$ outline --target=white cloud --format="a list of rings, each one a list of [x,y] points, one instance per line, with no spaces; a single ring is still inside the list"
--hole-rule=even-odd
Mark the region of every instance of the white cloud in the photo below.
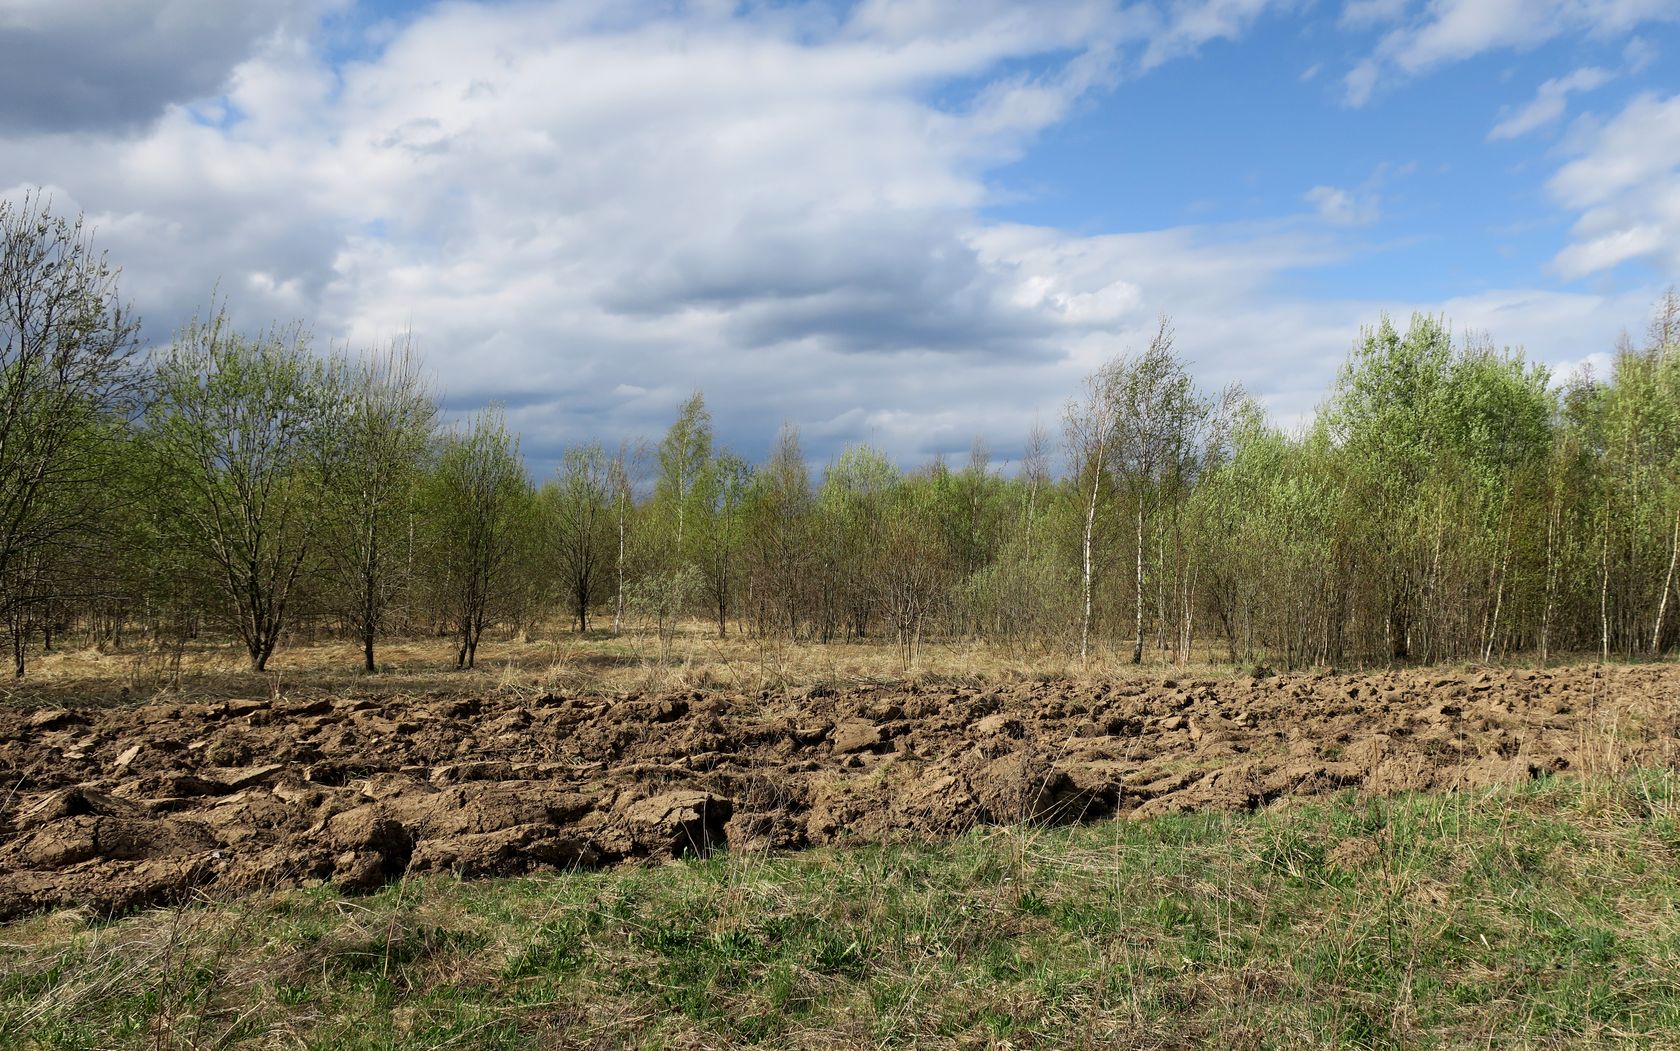
[[[1648,93],[1634,98],[1617,116],[1602,125],[1586,125],[1573,144],[1574,157],[1547,182],[1548,193],[1562,205],[1581,213],[1572,231],[1573,242],[1554,258],[1553,267],[1565,277],[1580,277],[1638,259],[1649,261],[1671,273],[1680,272],[1680,95],[1665,98]]]
[[[1579,240],[1559,252],[1554,259],[1554,268],[1566,277],[1577,277],[1612,268],[1628,260],[1658,255],[1664,249],[1666,233],[1660,225],[1649,224],[1616,228],[1585,240]]]
[[[1504,116],[1489,132],[1489,140],[1514,139],[1554,124],[1565,116],[1568,96],[1573,93],[1593,91],[1615,78],[1613,73],[1597,67],[1583,67],[1563,77],[1550,79],[1542,83],[1531,101],[1519,109]]]
[[[1623,52],[1623,60],[1630,74],[1636,75],[1648,68],[1659,57],[1660,52],[1656,45],[1641,37],[1632,37],[1625,46]]]
[[[1396,21],[1404,14],[1409,0],[1347,0],[1343,7],[1339,22],[1344,28],[1361,29]]]
[[[1243,34],[1256,19],[1269,12],[1296,7],[1299,0],[1173,0],[1165,16],[1158,18],[1151,28],[1149,44],[1142,61],[1142,68],[1148,69],[1170,60],[1194,53],[1204,45],[1216,40],[1232,40]]]
[[[1380,217],[1380,206],[1374,195],[1358,195],[1337,187],[1321,185],[1313,188],[1303,195],[1303,199],[1314,206],[1321,218],[1333,224],[1346,226],[1365,225],[1376,222]]]
[[[1364,24],[1386,21],[1403,21],[1384,35],[1371,55],[1355,63],[1344,79],[1345,102],[1352,107],[1364,106],[1385,82],[1417,76],[1436,68],[1493,50],[1527,50],[1566,34],[1581,34],[1612,39],[1648,23],[1680,20],[1680,5],[1673,0],[1429,0],[1420,13],[1408,19],[1397,5],[1390,11],[1385,5],[1379,13],[1388,18],[1365,17]]]

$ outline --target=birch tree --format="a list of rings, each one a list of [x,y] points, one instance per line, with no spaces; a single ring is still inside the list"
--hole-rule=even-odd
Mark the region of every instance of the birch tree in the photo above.
[[[1134,631],[1133,664],[1141,663],[1145,636],[1146,581],[1146,532],[1163,505],[1174,509],[1185,494],[1189,474],[1195,467],[1198,437],[1209,416],[1210,405],[1198,395],[1193,381],[1173,351],[1174,336],[1170,321],[1163,316],[1146,352],[1120,364],[1113,387],[1115,430],[1112,454],[1115,474],[1128,495],[1134,538]]]
[[[1069,402],[1064,411],[1064,442],[1069,464],[1074,473],[1072,480],[1080,495],[1083,526],[1081,536],[1081,607],[1079,655],[1082,665],[1089,662],[1093,614],[1095,575],[1095,548],[1098,513],[1103,497],[1103,482],[1109,471],[1116,430],[1117,393],[1121,377],[1121,364],[1112,360],[1086,378],[1080,396]]]
[[[696,392],[680,407],[678,416],[656,450],[659,473],[654,492],[654,505],[667,536],[666,564],[672,568],[680,568],[689,562],[688,544],[692,536],[690,521],[704,510],[699,488],[712,456],[712,421],[701,393]]]

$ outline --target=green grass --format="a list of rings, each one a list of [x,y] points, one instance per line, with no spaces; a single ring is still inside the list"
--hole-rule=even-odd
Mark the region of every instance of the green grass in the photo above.
[[[536,1048],[541,1047],[1461,1047],[1680,1046],[1680,774],[1649,770],[1610,781],[1553,780],[1483,793],[1367,800],[1349,796],[1249,815],[1203,814],[1057,830],[989,829],[948,843],[749,857],[729,855],[660,867],[497,881],[410,880],[362,898],[319,888],[100,921],[64,912],[0,928],[0,1043],[36,1047]]]

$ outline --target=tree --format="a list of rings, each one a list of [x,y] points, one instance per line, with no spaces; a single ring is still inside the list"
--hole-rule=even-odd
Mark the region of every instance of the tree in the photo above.
[[[985,562],[960,583],[963,605],[981,633],[1025,655],[1030,648],[1045,649],[1061,631],[1083,619],[1068,602],[1083,598],[1076,574],[1070,570],[1056,516],[1070,505],[1063,497],[1084,498],[1085,494],[1057,486],[1051,471],[1048,433],[1036,420],[1028,435],[1016,478],[993,477],[989,480],[991,511],[983,517]]]
[[[701,393],[695,392],[680,408],[678,416],[657,449],[659,473],[654,492],[654,505],[666,534],[667,548],[666,561],[673,569],[689,564],[687,545],[693,535],[689,530],[691,520],[705,511],[700,487],[712,456],[712,423]]]
[[[1670,571],[1680,550],[1680,351],[1664,333],[1674,326],[1664,318],[1673,307],[1666,296],[1651,327],[1651,343],[1640,349],[1624,336],[1615,356],[1609,382],[1585,382],[1574,393],[1572,422],[1591,465],[1591,495],[1597,545],[1599,641],[1601,656],[1661,650],[1668,598],[1675,581]]]
[[[698,543],[699,564],[704,590],[717,620],[719,638],[725,637],[738,577],[738,556],[743,542],[746,498],[752,483],[753,471],[743,459],[725,450],[708,463],[696,487],[697,503],[704,510],[700,518],[703,527]]]
[[[139,322],[118,298],[117,272],[94,247],[81,219],[56,217],[38,196],[28,196],[21,202],[0,201],[0,620],[12,627],[17,675],[23,675],[23,650],[30,611],[40,599],[45,567],[78,556],[91,571],[100,564],[90,526],[108,506],[110,469],[126,436],[123,424],[135,408],[142,377],[135,360]]]
[[[1352,481],[1354,547],[1368,563],[1369,576],[1392,660],[1409,658],[1421,592],[1435,562],[1431,537],[1439,535],[1439,518],[1448,508],[1444,492],[1426,493],[1434,458],[1432,444],[1437,433],[1436,395],[1448,376],[1452,358],[1452,339],[1442,320],[1416,314],[1403,337],[1385,315],[1374,329],[1364,330],[1341,374],[1324,417]]]
[[[1200,475],[1188,511],[1199,535],[1196,556],[1204,566],[1201,589],[1226,641],[1230,660],[1254,660],[1263,653],[1289,667],[1327,658],[1332,639],[1329,623],[1337,592],[1334,519],[1341,496],[1337,472],[1328,466],[1322,430],[1294,437],[1269,424],[1256,403],[1238,401],[1231,411],[1229,450]]]
[[[879,601],[896,636],[903,668],[911,669],[919,658],[927,626],[936,613],[942,597],[949,593],[956,567],[940,537],[938,517],[931,503],[932,492],[927,487],[900,486],[880,542],[883,554],[878,575]]]
[[[816,502],[827,569],[844,630],[858,639],[868,635],[881,600],[875,579],[881,570],[883,537],[896,495],[903,482],[899,468],[883,453],[866,445],[846,448],[826,472]]]
[[[310,353],[307,337],[300,327],[275,328],[253,338],[237,333],[220,308],[206,321],[195,320],[180,332],[158,368],[155,396],[146,409],[147,437],[158,466],[158,507],[172,540],[206,564],[223,601],[223,611],[245,646],[253,671],[264,670],[285,625],[307,561],[314,555],[326,523],[319,504],[331,469],[332,436],[343,401],[333,370]]]
[[[1456,543],[1464,578],[1457,589],[1463,596],[1452,604],[1477,614],[1461,624],[1453,641],[1439,607],[1431,610],[1432,632],[1456,653],[1469,649],[1488,661],[1504,635],[1511,603],[1528,578],[1525,553],[1539,529],[1540,508],[1557,406],[1548,369],[1526,361],[1521,353],[1497,349],[1485,340],[1466,339],[1437,391],[1432,408],[1435,418],[1429,451],[1435,484],[1446,489],[1459,508],[1459,537],[1441,539],[1442,544]],[[1426,588],[1439,595],[1447,590],[1440,569],[1432,565]]]
[[[492,407],[477,414],[462,429],[446,435],[427,486],[426,505],[437,567],[440,603],[456,637],[456,668],[473,668],[476,663],[476,651],[492,612],[505,602],[511,590],[519,528],[524,524],[531,492],[520,457],[518,439],[509,434],[502,411]]]
[[[809,475],[795,428],[785,423],[779,432],[770,459],[756,475],[750,498],[749,532],[754,544],[754,587],[757,593],[761,627],[777,624],[785,629],[790,639],[799,638],[808,571],[811,561],[811,497]]]
[[[1021,531],[1030,548],[1045,509],[1044,505],[1052,484],[1050,461],[1050,434],[1036,417],[1029,433],[1023,455],[1020,474],[1024,497],[1021,513]]]
[[[558,574],[580,634],[588,632],[589,610],[598,597],[605,579],[610,547],[615,479],[614,466],[598,442],[565,450],[556,478],[542,489],[542,497],[550,519]]]
[[[1084,389],[1079,399],[1069,402],[1064,412],[1064,438],[1067,454],[1082,501],[1080,661],[1088,664],[1093,613],[1095,559],[1094,550],[1104,479],[1108,472],[1116,426],[1117,394],[1121,377],[1118,361],[1106,363],[1084,381]]]
[[[1186,493],[1198,458],[1198,442],[1211,408],[1197,393],[1193,381],[1173,351],[1174,336],[1170,321],[1163,316],[1145,354],[1121,364],[1112,385],[1114,428],[1113,454],[1115,474],[1128,493],[1134,522],[1135,606],[1133,664],[1141,662],[1145,633],[1146,529],[1163,505],[1175,510]]]
[[[370,353],[345,376],[344,402],[336,435],[329,496],[334,505],[330,543],[326,545],[330,570],[338,586],[340,606],[362,642],[365,671],[376,671],[375,642],[390,606],[411,581],[403,554],[416,498],[439,409],[425,383],[407,338]]]
[[[616,535],[614,613],[612,631],[615,636],[622,631],[628,595],[627,584],[635,490],[645,471],[648,456],[645,442],[638,440],[634,443],[622,441],[609,466],[613,513],[613,524]]]

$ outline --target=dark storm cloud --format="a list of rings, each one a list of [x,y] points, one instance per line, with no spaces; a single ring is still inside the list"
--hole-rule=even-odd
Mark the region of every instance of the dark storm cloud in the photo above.
[[[0,8],[0,132],[57,132],[125,130],[145,126],[169,105],[217,94],[236,65],[250,55],[254,46],[303,6],[276,0],[165,0],[149,3],[92,0],[11,0]]]
[[[961,238],[947,214],[848,215],[803,223],[760,214],[743,223],[731,238],[682,247],[640,280],[626,280],[610,292],[602,306],[622,314],[661,316],[695,308],[726,316],[723,330],[732,344],[746,348],[817,340],[830,349],[858,354],[929,350],[1031,358],[1045,355],[1042,345],[1059,327],[1041,311],[1025,308],[1011,299],[1015,288],[1010,273],[985,263]]]

